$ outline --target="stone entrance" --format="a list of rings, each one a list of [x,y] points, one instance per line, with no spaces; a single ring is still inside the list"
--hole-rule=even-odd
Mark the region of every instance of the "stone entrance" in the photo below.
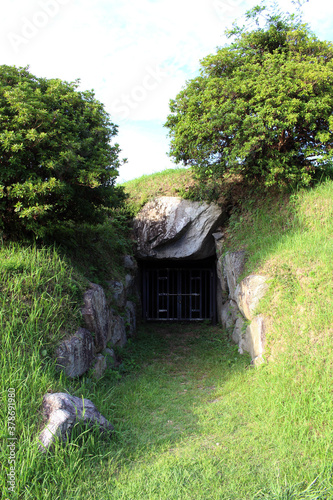
[[[196,321],[209,320],[215,323],[216,319],[216,269],[215,258],[195,261],[180,261],[182,262],[164,260],[160,261],[143,261],[141,265],[142,299],[143,318],[148,321]]]
[[[134,236],[136,241],[136,257],[141,268],[141,292],[143,316],[147,321],[190,321],[217,320],[229,331],[232,338],[239,346],[239,352],[247,351],[251,354],[252,364],[261,364],[263,360],[266,327],[263,315],[256,315],[256,308],[268,287],[266,276],[250,275],[240,281],[245,262],[245,251],[241,251],[223,253],[223,235],[221,228],[227,216],[218,205],[191,201],[172,197],[160,197],[146,204],[138,214],[133,223]]]
[[[161,197],[145,205],[134,220],[134,234],[136,242],[136,256],[140,264],[141,272],[143,318],[149,321],[200,321],[205,320],[216,321],[216,296],[217,292],[215,239],[213,233],[225,218],[220,207],[215,204],[209,204],[202,202],[195,202],[173,197]]]

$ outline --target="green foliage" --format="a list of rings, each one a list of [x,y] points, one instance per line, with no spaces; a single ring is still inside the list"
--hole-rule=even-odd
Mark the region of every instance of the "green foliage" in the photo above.
[[[235,41],[201,60],[201,75],[188,82],[186,86],[170,104],[171,113],[166,122],[171,139],[170,155],[178,162],[194,166],[202,181],[239,174],[248,180],[258,182],[267,186],[306,185],[323,170],[332,170],[333,120],[333,46],[331,42],[319,41],[309,28],[293,15],[268,10],[264,7],[256,7],[245,16],[252,24],[248,27],[235,27],[226,33]]]
[[[111,279],[121,279],[125,272],[123,265],[123,257],[127,254],[131,254],[132,250],[131,232],[128,214],[124,209],[118,209],[113,210],[108,218],[104,223],[93,224],[70,224],[58,231],[54,231],[51,238],[58,244],[58,251],[71,261],[72,265],[90,281],[104,285]]]
[[[123,190],[114,186],[120,163],[118,156],[120,151],[118,144],[111,145],[110,141],[117,135],[117,128],[111,121],[102,104],[95,99],[92,91],[77,91],[79,82],[69,83],[56,79],[37,78],[30,73],[27,68],[0,66],[0,227],[7,236],[33,234],[38,237],[43,237],[71,222],[81,222],[95,223],[104,219],[108,208],[118,205],[124,197]]]

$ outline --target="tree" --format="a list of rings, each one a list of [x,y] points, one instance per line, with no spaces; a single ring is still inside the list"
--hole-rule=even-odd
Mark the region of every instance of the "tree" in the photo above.
[[[269,11],[266,7],[255,7],[245,15],[252,28],[235,26],[227,31],[228,37],[234,37],[234,41],[201,61],[200,75],[189,81],[185,87],[170,104],[170,114],[165,125],[169,130],[171,141],[170,154],[176,161],[193,166],[201,178],[224,176],[231,174],[241,174],[245,179],[258,181],[266,186],[296,184],[307,185],[320,169],[326,169],[332,160],[333,131],[333,46],[331,42],[319,41],[298,16]]]
[[[92,223],[103,220],[108,209],[118,204],[124,196],[121,190],[114,185],[120,163],[118,156],[120,151],[118,144],[111,145],[110,141],[117,133],[117,128],[111,121],[102,104],[95,99],[92,91],[81,92],[77,90],[79,82],[68,83],[57,79],[36,78],[27,69],[0,65],[0,225],[6,235],[26,233],[42,237],[67,224],[85,222]]]

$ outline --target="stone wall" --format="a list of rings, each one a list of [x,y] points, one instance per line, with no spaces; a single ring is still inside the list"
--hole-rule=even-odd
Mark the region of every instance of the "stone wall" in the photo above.
[[[246,257],[245,251],[228,252],[224,255],[222,254],[223,248],[223,234],[218,232],[215,236],[217,256],[218,296],[218,303],[217,305],[219,322],[229,331],[234,342],[238,344],[240,353],[247,352],[251,355],[252,364],[259,365],[264,361],[263,356],[266,337],[266,322],[263,315],[254,315],[260,300],[268,290],[267,277],[258,275],[250,275],[241,280],[239,279],[244,272]]]
[[[127,273],[123,281],[112,281],[108,282],[109,289],[107,295],[102,286],[90,282],[90,288],[84,293],[83,300],[82,316],[85,324],[85,328],[81,328],[73,335],[61,342],[55,353],[58,369],[62,370],[70,378],[81,376],[91,368],[93,368],[93,376],[100,378],[107,368],[115,364],[116,360],[115,354],[112,348],[117,346],[122,347],[126,344],[128,337],[134,336],[136,332],[136,304],[131,299],[137,295],[136,281],[137,277],[137,265],[132,256],[124,256],[124,267]],[[111,300],[106,299],[111,295]]]

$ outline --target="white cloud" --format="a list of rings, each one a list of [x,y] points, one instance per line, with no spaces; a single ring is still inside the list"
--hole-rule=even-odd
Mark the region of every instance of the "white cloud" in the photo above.
[[[122,166],[119,173],[119,182],[135,178],[147,173],[157,172],[169,168],[175,168],[176,166],[167,155],[168,147],[167,131],[164,129],[162,134],[160,133],[161,125],[157,123],[155,126],[147,123],[138,123],[134,124],[126,124],[120,129],[117,137],[117,141],[122,149],[121,158],[127,157],[128,163]]]

